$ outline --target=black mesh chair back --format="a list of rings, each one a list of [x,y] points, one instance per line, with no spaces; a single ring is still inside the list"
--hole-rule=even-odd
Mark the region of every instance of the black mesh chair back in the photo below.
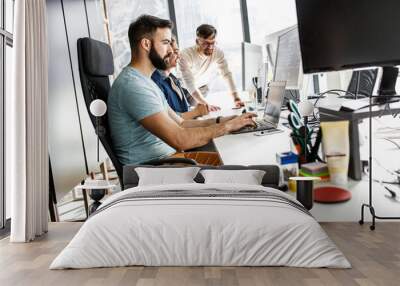
[[[347,91],[348,91],[361,97],[369,97],[373,92],[375,84],[377,79],[378,69],[368,69],[370,70],[365,70],[353,71],[352,75]],[[358,87],[357,89],[357,85],[358,83]]]
[[[92,101],[96,99],[100,99],[107,103],[107,100],[110,89],[110,85],[109,76],[114,73],[114,67],[112,51],[108,44],[89,38],[80,38],[77,42],[78,53],[79,71],[82,89],[83,94],[88,113],[95,129],[96,129],[96,117],[91,114],[89,108]],[[115,168],[122,187],[122,165],[114,153],[108,125],[107,113],[98,119],[97,131],[101,142],[104,147]]]

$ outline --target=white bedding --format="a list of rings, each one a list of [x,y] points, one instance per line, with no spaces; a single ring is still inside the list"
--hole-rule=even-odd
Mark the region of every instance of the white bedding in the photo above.
[[[313,217],[297,208],[278,200],[265,200],[261,198],[211,197],[189,197],[157,198],[125,200],[115,203],[124,196],[135,195],[139,192],[154,191],[183,190],[205,192],[210,188],[219,191],[260,190],[273,197],[278,196],[296,203],[292,197],[275,189],[252,185],[214,184],[182,184],[178,185],[136,187],[116,194],[110,197],[101,205],[99,212],[87,220],[69,244],[51,264],[50,269],[108,267],[134,265],[157,266],[203,266],[207,265],[222,266],[280,266],[350,268],[350,264]]]

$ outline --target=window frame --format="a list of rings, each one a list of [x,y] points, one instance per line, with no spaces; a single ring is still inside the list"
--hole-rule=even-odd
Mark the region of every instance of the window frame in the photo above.
[[[243,41],[251,43],[250,32],[249,22],[248,17],[247,0],[239,0],[240,4],[241,23],[242,25],[243,37]],[[168,0],[169,13],[171,21],[175,22],[176,24],[176,17],[175,4],[174,0]],[[178,31],[179,27],[176,25],[174,25],[174,29],[173,31],[177,38],[177,41],[179,45],[178,35]]]
[[[0,236],[7,235],[10,231],[10,219],[7,219],[6,214],[6,201],[5,176],[5,133],[6,124],[5,124],[5,93],[6,93],[6,58],[7,58],[6,52],[7,46],[13,48],[13,34],[6,30],[6,3],[5,3],[6,0],[0,0],[0,5],[1,5],[1,21],[0,21]],[[15,1],[12,1],[15,6]],[[12,10],[14,12],[14,6]]]

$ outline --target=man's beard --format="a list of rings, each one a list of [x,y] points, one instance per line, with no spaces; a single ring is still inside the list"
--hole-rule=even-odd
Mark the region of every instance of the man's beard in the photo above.
[[[151,62],[156,69],[165,70],[168,68],[168,65],[167,61],[169,57],[169,53],[167,56],[163,58],[160,56],[154,48],[154,45],[152,45],[149,54],[149,58]]]
[[[202,52],[207,56],[211,56],[213,53],[213,49],[206,49]]]

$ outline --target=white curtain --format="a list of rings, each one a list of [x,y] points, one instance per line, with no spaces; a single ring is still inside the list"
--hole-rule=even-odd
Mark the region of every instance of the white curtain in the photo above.
[[[48,231],[48,225],[48,156],[47,123],[48,75],[46,4],[46,0],[15,0],[14,37],[13,57],[14,63],[12,93],[6,97],[6,186],[11,192],[11,233],[10,242],[28,242]]]

